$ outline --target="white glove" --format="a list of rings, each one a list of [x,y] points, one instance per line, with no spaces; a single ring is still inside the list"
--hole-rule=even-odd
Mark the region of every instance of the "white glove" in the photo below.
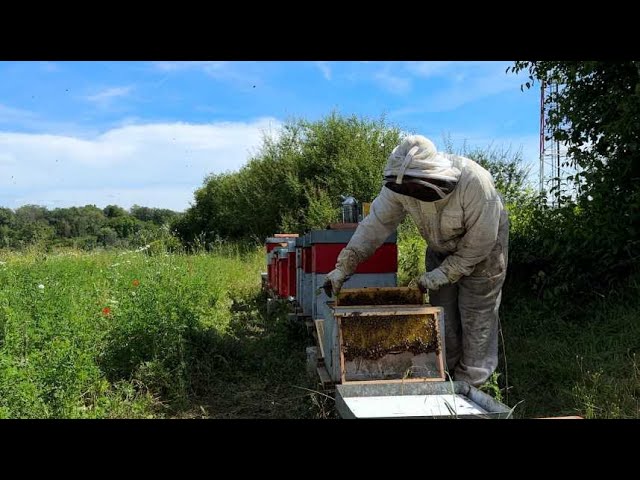
[[[447,277],[441,269],[438,268],[423,274],[418,281],[418,285],[420,289],[424,292],[427,290],[437,290],[443,286],[450,283]]]
[[[346,281],[347,275],[343,271],[338,268],[336,268],[329,273],[325,278],[325,283],[324,281],[323,288],[327,296],[331,296],[331,293],[336,296],[338,295],[344,282]]]

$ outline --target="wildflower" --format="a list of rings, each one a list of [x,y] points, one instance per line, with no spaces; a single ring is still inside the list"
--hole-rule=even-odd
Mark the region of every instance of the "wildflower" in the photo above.
[[[134,287],[138,287],[140,285],[140,281],[138,279],[134,279],[132,282],[132,284]]]
[[[43,291],[45,287],[44,286],[43,284],[39,284],[37,288],[42,291]]]
[[[111,311],[110,307],[104,307],[102,310],[102,314],[105,316],[109,316],[111,312]]]

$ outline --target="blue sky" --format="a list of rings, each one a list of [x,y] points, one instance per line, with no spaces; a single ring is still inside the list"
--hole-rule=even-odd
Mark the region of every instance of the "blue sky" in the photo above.
[[[239,169],[260,146],[263,133],[275,134],[287,118],[319,119],[334,110],[346,115],[354,114],[374,119],[384,116],[407,132],[424,134],[441,149],[446,135],[458,146],[498,146],[520,149],[535,171],[538,156],[539,96],[537,89],[521,92],[524,76],[504,73],[513,62],[398,62],[157,62],[0,62],[0,206],[15,208],[25,204],[39,204],[51,208],[90,204],[102,207],[112,203],[128,208],[135,204],[181,211],[187,208],[207,174]]]

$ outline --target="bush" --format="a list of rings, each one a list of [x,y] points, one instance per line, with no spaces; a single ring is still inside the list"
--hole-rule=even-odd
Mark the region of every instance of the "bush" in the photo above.
[[[229,240],[254,238],[260,241],[275,232],[290,231],[301,232],[325,226],[339,217],[340,195],[352,195],[361,202],[371,202],[381,188],[383,166],[391,150],[399,141],[399,129],[388,125],[383,119],[375,121],[354,117],[345,117],[333,113],[317,122],[294,120],[287,122],[276,137],[265,137],[260,151],[238,172],[213,175],[207,178],[202,188],[196,191],[194,204],[176,224],[175,228],[185,242],[193,243],[201,234],[207,243],[218,237]]]

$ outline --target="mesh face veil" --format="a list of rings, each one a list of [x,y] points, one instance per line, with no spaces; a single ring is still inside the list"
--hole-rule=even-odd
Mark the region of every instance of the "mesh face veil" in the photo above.
[[[401,184],[397,184],[396,177],[385,177],[385,186],[391,190],[397,193],[415,198],[422,201],[431,202],[439,200],[447,196],[455,187],[457,182],[445,180],[429,179],[423,179],[404,176]]]

